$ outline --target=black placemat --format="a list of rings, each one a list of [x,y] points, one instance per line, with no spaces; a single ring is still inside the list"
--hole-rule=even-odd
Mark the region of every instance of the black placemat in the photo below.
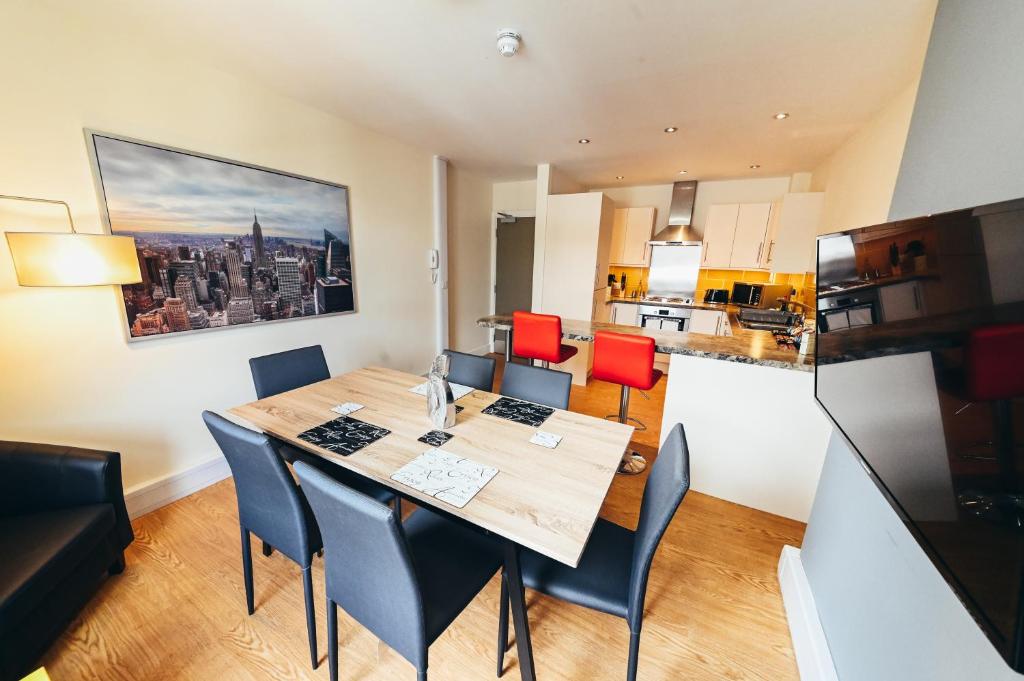
[[[535,427],[542,425],[554,412],[553,408],[522,400],[506,397],[502,397],[481,411],[482,413],[490,415]]]
[[[298,434],[298,438],[339,455],[347,456],[367,446],[388,435],[391,431],[385,428],[373,425],[349,416],[342,416]]]
[[[438,448],[454,437],[454,435],[440,430],[432,430],[417,439],[418,441]]]

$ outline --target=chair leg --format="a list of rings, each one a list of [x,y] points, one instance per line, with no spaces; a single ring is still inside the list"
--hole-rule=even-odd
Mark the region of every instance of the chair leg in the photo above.
[[[254,609],[253,577],[252,572],[251,541],[249,530],[241,526],[241,546],[243,569],[243,579],[245,588],[247,609],[249,615],[253,615]]]
[[[126,564],[124,553],[122,551],[108,569],[108,575],[114,575],[121,574],[125,570]]]
[[[497,667],[496,676],[500,678],[503,674],[503,667],[504,655],[508,646],[508,630],[509,602],[508,583],[503,569],[500,578],[501,582],[500,595],[499,618],[497,653]]]
[[[338,677],[338,642],[337,619],[337,607],[334,601],[327,598],[327,623],[328,653],[329,673],[331,681],[337,681]]]
[[[262,546],[262,552],[263,556],[268,557],[272,555],[273,551],[273,547],[266,542],[261,540]]]
[[[426,668],[422,669],[417,669],[417,681],[427,681],[427,669]]]
[[[396,496],[394,500],[393,505],[395,512],[398,518],[400,523],[402,519],[402,501],[400,496]]]
[[[618,473],[628,475],[635,475],[644,471],[647,466],[646,460],[639,454],[627,448],[619,465]],[[625,424],[629,421],[628,413],[630,390],[629,386],[623,385],[621,387],[619,412],[618,419],[621,423]]]
[[[307,630],[312,666],[315,670],[318,666],[318,662],[316,632],[315,609],[313,599],[313,587],[311,566],[302,567],[302,573],[304,593]]]
[[[631,632],[627,674],[627,681],[635,681],[637,677],[640,636],[640,632]]]

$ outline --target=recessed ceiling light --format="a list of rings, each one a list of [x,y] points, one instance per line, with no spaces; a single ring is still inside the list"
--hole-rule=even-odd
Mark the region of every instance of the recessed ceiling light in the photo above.
[[[748,166],[751,169],[759,169],[761,166],[758,164],[752,164]]]
[[[666,127],[664,130],[665,133],[672,133],[676,132],[678,128],[673,126],[669,126],[671,127]]]
[[[789,117],[791,115],[787,112],[779,112],[774,115],[775,120],[783,120]]]
[[[677,172],[681,175],[687,174],[687,171],[685,170],[681,170]]]
[[[582,138],[578,140],[579,145],[580,144],[588,144],[592,141],[591,140],[587,138]]]
[[[617,175],[616,178],[617,180],[621,180],[624,179],[624,176],[620,175]]]

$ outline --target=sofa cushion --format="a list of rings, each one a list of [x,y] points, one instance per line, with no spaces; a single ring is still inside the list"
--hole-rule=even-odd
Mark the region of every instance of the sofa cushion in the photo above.
[[[0,563],[0,635],[18,625],[50,591],[61,583],[113,529],[115,520],[113,507],[108,503],[83,506],[22,515],[0,517],[0,556],[5,557]]]

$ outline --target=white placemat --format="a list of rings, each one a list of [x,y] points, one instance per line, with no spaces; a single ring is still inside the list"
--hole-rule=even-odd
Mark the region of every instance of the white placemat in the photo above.
[[[411,487],[421,492],[459,508],[463,508],[497,473],[498,469],[480,464],[437,448],[432,448],[417,457],[391,475],[392,480]]]
[[[453,398],[457,400],[466,395],[472,392],[474,388],[453,382],[449,382],[453,394]],[[409,389],[409,391],[422,396],[427,396],[429,391],[429,382],[425,382]]]

